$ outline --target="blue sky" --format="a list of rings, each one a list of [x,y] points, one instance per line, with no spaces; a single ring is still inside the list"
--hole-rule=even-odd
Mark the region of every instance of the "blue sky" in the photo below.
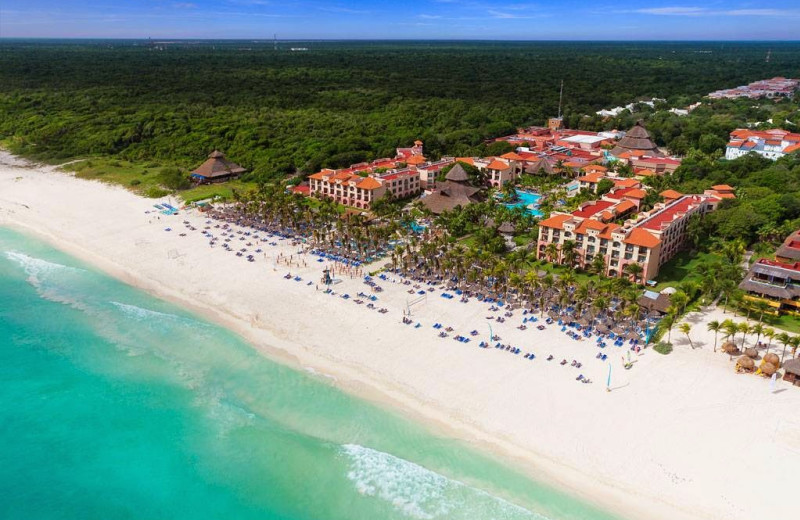
[[[654,39],[678,40],[695,39],[800,39],[800,0],[773,2],[634,0],[603,1],[557,0],[495,2],[489,0],[203,0],[0,0],[0,37],[221,38],[271,38],[276,32],[279,39],[364,39],[387,38],[414,39],[501,39],[537,40],[560,39],[575,40],[598,39],[625,40]]]

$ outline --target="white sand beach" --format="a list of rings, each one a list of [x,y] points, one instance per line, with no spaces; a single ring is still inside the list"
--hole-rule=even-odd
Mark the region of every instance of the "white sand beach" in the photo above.
[[[79,180],[48,167],[31,166],[3,152],[0,156],[0,224],[31,233],[121,279],[161,297],[178,302],[239,333],[271,357],[335,378],[336,384],[366,398],[391,405],[447,434],[502,456],[535,477],[630,519],[760,519],[792,514],[793,473],[800,465],[800,389],[780,381],[771,393],[768,380],[752,375],[736,375],[727,355],[713,352],[714,334],[706,331],[707,320],[728,318],[719,310],[689,316],[695,349],[675,328],[671,336],[676,350],[667,357],[645,349],[629,371],[621,366],[625,348],[606,346],[607,362],[594,358],[599,350],[593,340],[574,341],[556,327],[518,329],[523,317],[520,310],[502,324],[489,320],[488,303],[450,301],[433,292],[411,308],[416,327],[401,322],[409,298],[408,286],[383,281],[375,306],[388,308],[386,315],[316,289],[324,266],[311,255],[303,258],[308,267],[275,265],[274,256],[298,254],[290,244],[260,245],[267,252],[251,263],[218,246],[212,248],[201,232],[207,219],[196,211],[167,216],[152,212],[154,201],[102,183]],[[522,348],[519,355],[477,345],[489,337],[489,324],[502,341]],[[337,294],[370,292],[360,278],[347,278],[334,287]],[[456,329],[447,339],[438,337],[437,322]],[[454,334],[468,335],[474,329],[480,333],[465,344],[452,340]],[[559,365],[561,359],[581,361],[582,368]],[[609,362],[612,366],[611,392],[605,390]],[[575,381],[579,373],[594,381],[590,385]],[[189,220],[198,231],[186,231],[183,220]],[[530,351],[537,356],[532,361],[522,356]],[[284,279],[288,272],[303,280]]]

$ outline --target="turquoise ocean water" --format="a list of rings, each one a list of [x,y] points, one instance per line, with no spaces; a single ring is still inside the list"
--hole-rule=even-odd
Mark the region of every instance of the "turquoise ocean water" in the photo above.
[[[341,392],[323,378],[293,370],[264,358],[233,334],[108,277],[34,239],[0,228],[0,479],[0,519],[267,519],[308,520],[413,519],[575,519],[600,520],[612,517],[528,479],[492,459],[432,433],[409,420]]]

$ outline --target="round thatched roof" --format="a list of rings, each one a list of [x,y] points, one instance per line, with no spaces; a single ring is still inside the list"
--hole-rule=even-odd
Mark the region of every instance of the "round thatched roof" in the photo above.
[[[792,374],[796,375],[800,375],[800,358],[796,358],[785,362],[783,366],[785,371]]]
[[[753,359],[754,359],[758,358],[758,353],[756,349],[751,347],[746,349],[745,350],[745,355]]]
[[[736,364],[740,367],[746,369],[753,369],[755,365],[754,361],[749,357],[745,356],[741,356],[743,357],[738,358]]]
[[[467,173],[463,167],[460,163],[456,163],[445,176],[445,180],[456,182],[463,182],[468,181],[469,178]]]
[[[780,359],[778,355],[774,353],[769,353],[764,356],[764,361],[765,363],[769,363],[776,367],[776,369],[781,367],[780,366]]]
[[[725,342],[721,347],[721,351],[728,353],[738,351],[738,349],[734,343],[729,341],[730,342]]]
[[[768,376],[772,376],[777,370],[777,369],[774,364],[768,363],[763,363],[760,367],[762,373]]]

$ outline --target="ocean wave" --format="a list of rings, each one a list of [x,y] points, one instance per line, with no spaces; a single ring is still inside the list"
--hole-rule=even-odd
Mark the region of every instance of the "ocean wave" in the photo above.
[[[348,479],[352,481],[360,494],[379,498],[391,504],[393,508],[408,517],[423,520],[449,519],[512,520],[522,519],[547,520],[547,518],[483,491],[446,477],[414,463],[390,454],[355,444],[348,444],[341,447],[342,452],[349,462]]]
[[[27,282],[36,289],[37,293],[43,298],[50,301],[67,305],[80,310],[86,310],[87,308],[84,302],[66,289],[70,275],[79,275],[88,272],[82,269],[65,265],[35,257],[16,251],[5,251],[6,258],[18,264],[27,275]]]
[[[202,322],[174,314],[156,311],[136,306],[137,305],[127,304],[115,301],[110,301],[111,304],[122,312],[126,317],[131,318],[137,321],[145,321],[149,323],[157,322],[166,323],[172,323],[194,327],[199,327],[206,328],[210,326]]]

